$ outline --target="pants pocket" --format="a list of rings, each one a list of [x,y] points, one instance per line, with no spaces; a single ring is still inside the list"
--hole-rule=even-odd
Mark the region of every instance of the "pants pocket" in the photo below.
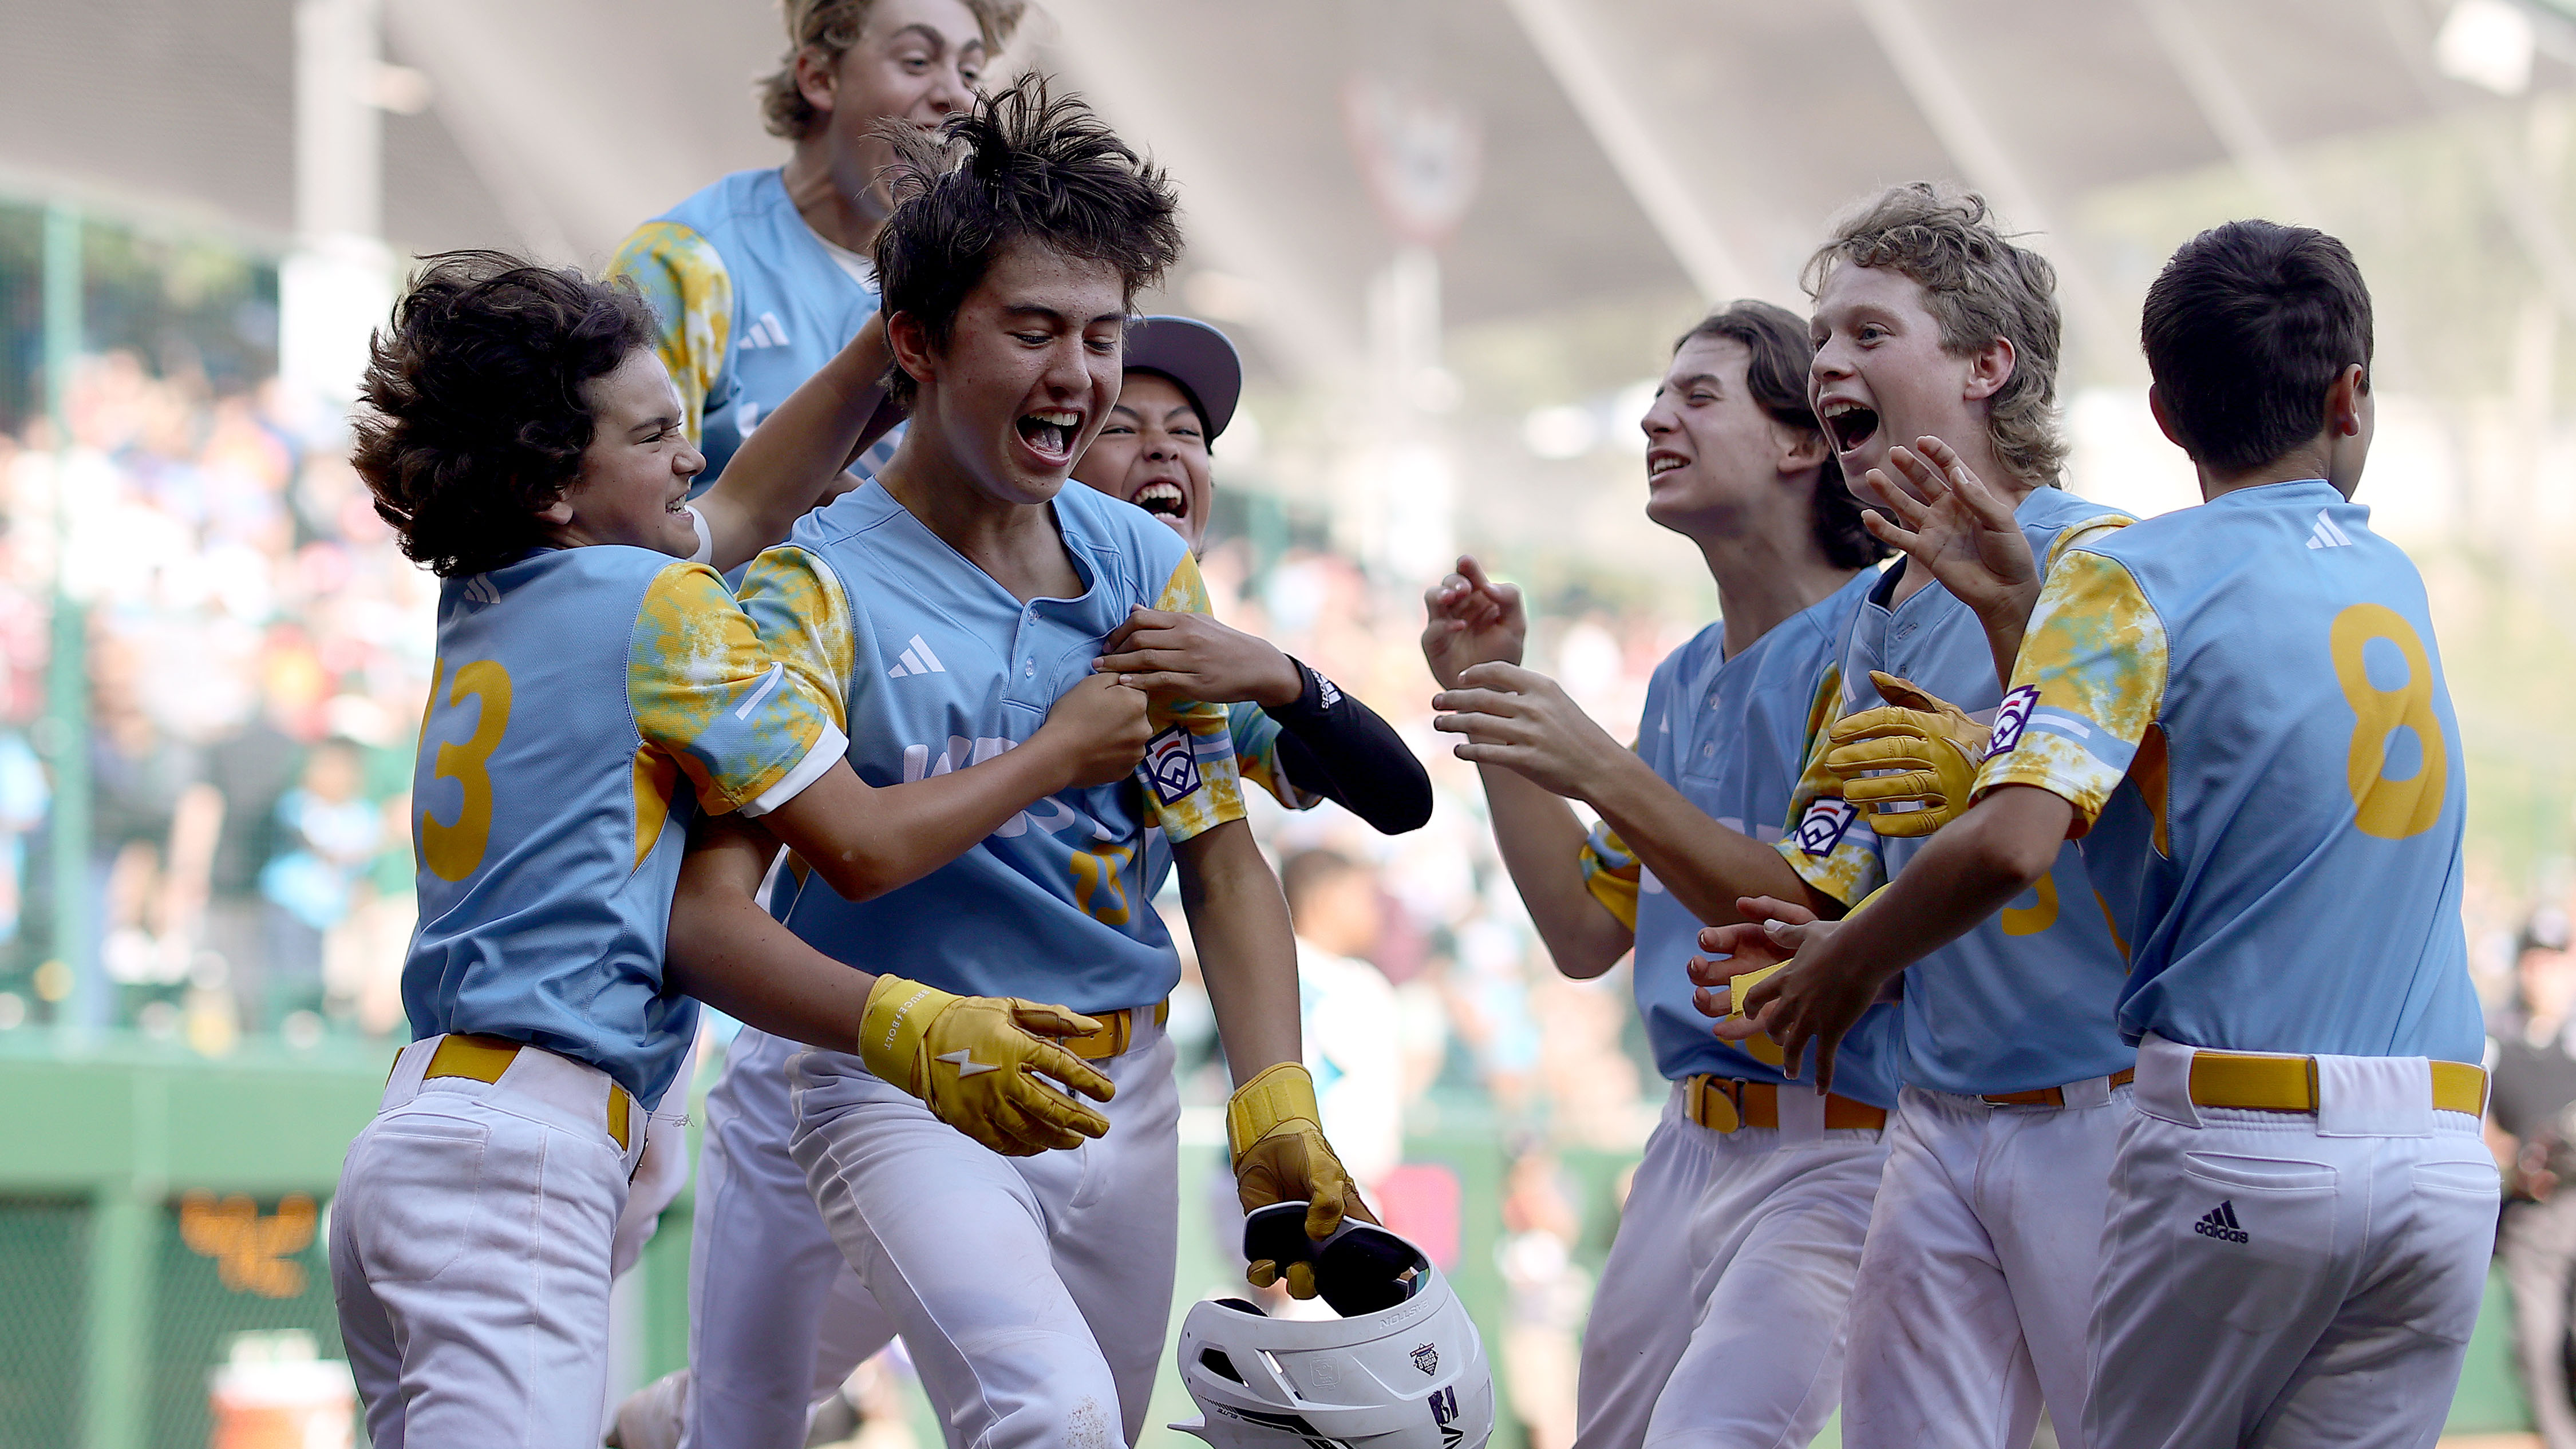
[[[436,1278],[457,1260],[479,1231],[482,1167],[490,1133],[485,1125],[460,1118],[427,1113],[401,1113],[372,1123],[353,1150],[357,1156],[335,1212],[348,1213],[358,1257],[369,1280],[379,1282],[425,1282]]]
[[[2297,1316],[2333,1261],[2338,1175],[2333,1166],[2306,1161],[2190,1151],[2184,1155],[2183,1192],[2163,1230],[2170,1289],[2194,1315],[2249,1333],[2271,1332]]]
[[[2408,1304],[2404,1317],[2418,1332],[2447,1343],[2465,1345],[2472,1335],[2482,1302],[2500,1195],[2500,1176],[2491,1159],[2443,1158],[2415,1163],[2410,1168],[2412,1192],[2402,1241],[2394,1251],[2407,1262]]]

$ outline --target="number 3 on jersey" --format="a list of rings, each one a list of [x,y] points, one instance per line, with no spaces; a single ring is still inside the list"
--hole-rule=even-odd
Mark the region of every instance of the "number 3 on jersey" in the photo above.
[[[426,730],[444,717],[451,721],[471,696],[478,706],[472,733],[459,744],[442,740],[437,747],[434,778],[458,780],[463,795],[455,822],[441,823],[428,808],[419,817],[419,851],[422,864],[444,880],[460,882],[479,868],[488,847],[493,811],[493,793],[488,764],[508,725],[512,704],[512,683],[506,668],[494,660],[477,660],[458,667],[442,706],[438,687],[444,680],[444,661],[435,666]]]
[[[2404,617],[2380,604],[2362,603],[2343,609],[2330,626],[2330,649],[2338,681],[2357,718],[2347,757],[2347,783],[2357,809],[2355,824],[2366,835],[2389,840],[2405,839],[2429,829],[2439,818],[2447,792],[2447,744],[2434,703],[2432,666],[2424,643]],[[2407,670],[2403,681],[2386,688],[2373,680],[2365,653],[2374,641],[2390,645]],[[2403,769],[2411,752],[2415,767],[2400,776],[2389,773],[2392,765]],[[2401,726],[2416,746],[2410,753],[2400,748]]]

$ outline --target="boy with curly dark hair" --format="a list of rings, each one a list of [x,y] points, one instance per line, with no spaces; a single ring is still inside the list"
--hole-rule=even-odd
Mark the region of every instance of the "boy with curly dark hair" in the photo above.
[[[756,815],[837,891],[865,897],[926,873],[1056,789],[1125,775],[1143,742],[1141,695],[1104,681],[1055,711],[1021,751],[938,781],[872,791],[843,762],[842,714],[768,656],[714,569],[690,556],[741,546],[769,518],[801,508],[854,447],[874,382],[836,365],[783,406],[708,504],[717,528],[683,501],[704,460],[681,432],[677,394],[652,347],[651,318],[633,294],[490,252],[434,257],[374,344],[355,461],[408,554],[442,575],[438,649],[414,787],[420,918],[403,974],[413,1042],[399,1054],[378,1115],[350,1148],[334,1209],[330,1252],[344,1335],[375,1443],[596,1444],[607,1370],[608,1294],[616,1255],[641,1243],[619,1223],[647,1154],[677,1165],[680,1139],[647,1115],[674,1082],[695,1034],[696,1007],[681,991],[733,992],[728,1005],[772,1031],[838,1046],[854,1045],[867,977],[784,962],[752,1001],[723,961],[701,963],[691,983],[663,969],[668,917],[689,818],[698,813]],[[1017,1073],[986,1088],[1019,1110],[1031,1150],[1068,1144],[1102,1123],[1071,1097]],[[1107,1085],[1072,1057],[1022,1031],[1032,1065],[1099,1096]],[[992,1013],[1059,1035],[1091,1024],[1057,1008],[994,1002]]]
[[[1228,1113],[1243,1204],[1298,1201],[1318,1239],[1364,1208],[1323,1136],[1301,1055],[1295,957],[1285,902],[1247,827],[1225,709],[1158,693],[1141,782],[1059,792],[919,883],[863,903],[788,877],[769,915],[752,903],[769,851],[742,832],[711,827],[693,845],[672,919],[675,964],[708,954],[900,963],[913,982],[880,977],[857,1050],[808,1050],[787,1064],[796,1118],[791,1148],[840,1251],[903,1337],[953,1441],[983,1445],[1133,1443],[1142,1429],[1171,1303],[1179,1202],[1176,1083],[1159,1005],[1180,979],[1178,955],[1145,890],[1147,830],[1164,831],[1237,1090]],[[1083,107],[1031,78],[933,132],[900,137],[908,165],[874,252],[909,430],[878,478],[798,524],[791,542],[754,562],[741,594],[766,643],[851,721],[851,761],[868,781],[920,779],[1011,748],[1040,700],[1092,671],[1103,642],[1139,608],[1205,613],[1209,606],[1186,542],[1143,510],[1066,480],[1118,398],[1130,304],[1180,253],[1173,190]],[[1107,1135],[1070,1153],[1004,1157],[939,1120],[920,1102],[1016,1060],[949,1033],[962,994],[1056,998],[1102,1023],[1072,1048],[1116,1084]]]

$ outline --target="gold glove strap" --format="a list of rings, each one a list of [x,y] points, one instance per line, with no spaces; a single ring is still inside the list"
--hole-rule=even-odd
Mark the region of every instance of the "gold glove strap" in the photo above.
[[[919,1090],[912,1079],[919,1046],[930,1025],[958,996],[930,986],[888,974],[880,976],[871,990],[862,1018],[858,1050],[864,1065],[879,1078],[911,1091]]]
[[[1320,1115],[1312,1079],[1301,1063],[1287,1062],[1269,1067],[1238,1088],[1229,1101],[1226,1113],[1231,1156],[1238,1161],[1245,1150],[1284,1122],[1301,1119],[1320,1124]]]

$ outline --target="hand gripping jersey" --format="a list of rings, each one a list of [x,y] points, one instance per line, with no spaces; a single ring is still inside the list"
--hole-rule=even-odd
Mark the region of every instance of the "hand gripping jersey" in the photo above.
[[[1086,586],[1080,598],[1020,601],[930,531],[873,482],[800,521],[790,541],[753,561],[741,596],[765,643],[846,728],[851,766],[870,785],[893,785],[977,763],[1027,740],[1060,694],[1087,675],[1105,637],[1126,620],[1132,605],[1205,613],[1206,594],[1183,540],[1143,511],[1080,486],[1066,486],[1051,505],[1066,548]],[[1137,776],[1114,786],[1066,791],[1042,801],[930,876],[866,903],[850,903],[813,878],[782,882],[773,904],[796,934],[827,954],[965,994],[1024,996],[1090,1012],[1157,1002],[1178,983],[1179,961],[1146,889],[1145,838],[1155,826],[1181,841],[1243,814],[1226,710],[1210,704],[1156,706],[1156,733]]]
[[[631,278],[662,323],[658,350],[682,396],[691,437],[706,454],[707,467],[693,483],[693,495],[711,486],[756,424],[841,350],[880,307],[878,292],[852,272],[802,219],[775,168],[733,173],[633,231],[608,264],[607,276]],[[853,467],[867,478],[891,456],[903,430],[898,426]]]
[[[2114,1073],[2135,1063],[2110,1021],[2125,970],[2124,953],[2076,846],[2070,842],[2036,888],[1957,941],[1928,955],[1906,974],[1902,1007],[1906,1083],[1935,1090],[1971,1094],[2024,1091]],[[1884,704],[1869,676],[1874,668],[1909,680],[1981,719],[1991,718],[2003,694],[1984,632],[1973,612],[1936,582],[1890,607],[1899,571],[1891,567],[1855,613],[1840,656],[1843,717]],[[1849,906],[1896,874],[1927,840],[1878,838],[1840,795],[1839,781],[1821,767],[1823,731],[1793,803],[1798,825],[1777,848],[1809,884]],[[2038,488],[2015,509],[2035,557],[2047,561],[2061,537],[2128,522],[2124,516],[2057,488]]]
[[[2464,761],[2420,577],[2402,550],[2368,530],[2368,513],[2320,479],[2255,487],[2068,547],[2050,570],[1979,787],[2034,784],[2074,803],[2096,878],[2119,882],[2132,968],[2119,1005],[2120,1030],[2203,1047],[2263,1052],[2481,1060],[2482,1017],[2467,971],[2460,907]]]
[[[667,923],[692,809],[763,814],[823,774],[844,747],[837,723],[788,682],[712,570],[636,547],[600,546],[538,551],[500,569],[443,583],[433,684],[418,753],[413,800],[420,918],[403,973],[403,997],[414,1037],[477,1032],[529,1043],[602,1069],[648,1106],[669,1086],[694,1035],[696,1004],[662,985]]]
[[[1636,748],[1655,773],[1723,826],[1764,841],[1780,840],[1793,788],[1838,699],[1835,649],[1878,574],[1866,569],[1838,591],[1778,625],[1734,657],[1723,656],[1723,623],[1711,625],[1661,663],[1650,681]],[[1633,991],[1661,1072],[1670,1081],[1701,1073],[1777,1084],[1783,1081],[1778,1046],[1762,1036],[1740,1046],[1717,1039],[1693,1004],[1686,964],[1698,950],[1699,921],[1653,877],[1607,824],[1594,825],[1581,862],[1589,890],[1635,932]],[[1882,1108],[1895,1102],[1898,1020],[1890,1007],[1872,1007],[1836,1054],[1835,1090]]]

